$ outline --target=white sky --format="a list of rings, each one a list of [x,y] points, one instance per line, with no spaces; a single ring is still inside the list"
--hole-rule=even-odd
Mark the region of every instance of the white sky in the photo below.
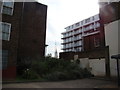
[[[50,53],[52,53],[52,56],[54,56],[55,48],[55,43],[56,41],[57,51],[60,52],[61,52],[61,37],[63,36],[60,34],[66,30],[64,28],[70,25],[80,21],[84,19],[88,18],[94,15],[99,13],[99,9],[98,0],[39,0],[37,1],[48,6],[47,17],[47,25],[46,40],[46,44],[50,45],[47,48],[47,54]]]

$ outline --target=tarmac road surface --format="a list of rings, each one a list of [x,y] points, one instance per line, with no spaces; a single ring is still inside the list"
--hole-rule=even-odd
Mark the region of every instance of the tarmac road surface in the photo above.
[[[103,80],[93,79],[78,79],[76,80],[63,81],[51,82],[36,82],[22,83],[16,83],[4,84],[3,83],[2,88],[118,88],[117,85],[118,84],[114,81]]]

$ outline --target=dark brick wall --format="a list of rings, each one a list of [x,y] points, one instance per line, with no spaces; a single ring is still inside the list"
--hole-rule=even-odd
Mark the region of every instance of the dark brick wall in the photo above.
[[[23,8],[23,3],[21,2],[15,2],[14,7],[13,15],[12,16],[3,14],[2,17],[2,22],[4,22],[11,23],[12,27],[11,28],[10,41],[8,41],[2,40],[2,49],[4,50],[8,50],[8,66],[7,68],[3,70],[3,79],[10,78],[15,78],[16,74],[16,65],[20,62],[16,60],[18,60],[25,57],[33,57],[37,55],[38,56],[43,57],[45,53],[45,48],[46,30],[46,22],[47,10],[47,6],[36,2],[25,2]]]
[[[29,57],[39,56],[43,57],[45,53],[45,48],[46,26],[46,20],[47,10],[47,6],[40,4],[36,2],[25,2],[24,4],[23,15],[22,20],[22,24],[19,36],[20,36],[19,39],[19,43],[18,56],[19,60],[20,58]]]
[[[103,33],[101,29],[100,33],[94,34],[96,35],[91,35],[84,37],[84,51],[88,51],[92,50],[96,48],[104,47],[105,46],[105,42],[104,31]],[[94,38],[97,38],[99,41],[99,45],[100,46],[96,47],[94,42]]]
[[[106,51],[108,47],[103,47],[101,48],[96,48],[92,50],[81,52],[61,52],[59,56],[60,56],[61,59],[69,60],[74,59],[74,55],[78,55],[79,58],[90,58],[94,59],[105,58],[106,56]]]
[[[9,77],[14,78],[16,76],[16,67],[17,55],[18,44],[19,32],[19,28],[21,16],[22,7],[22,3],[15,3],[14,5],[14,9],[12,17],[11,15],[9,15],[3,14],[2,17],[2,22],[12,23],[11,24],[11,28],[10,39],[9,41],[3,40],[2,43],[2,49],[4,50],[8,50],[8,63],[7,67],[8,66],[7,68],[3,70],[3,79],[7,77],[5,76],[9,76],[9,74],[12,75]],[[12,71],[15,73],[11,74],[10,73],[12,72],[11,70],[13,69],[10,69],[10,67],[14,67],[15,69]]]
[[[84,41],[83,45],[84,43],[84,51],[88,51],[92,50],[96,48],[100,48],[105,46],[105,39],[104,26],[102,22],[101,24],[101,18],[99,22],[100,23],[100,27],[95,30],[99,31],[99,33],[92,35],[91,35],[84,37],[83,43]],[[94,41],[94,37],[95,38],[99,39],[99,46],[97,47],[95,47]]]
[[[120,1],[118,2],[114,2],[104,6],[101,5],[100,12],[100,16],[102,20],[102,23],[105,24],[109,23],[116,20],[120,19]]]

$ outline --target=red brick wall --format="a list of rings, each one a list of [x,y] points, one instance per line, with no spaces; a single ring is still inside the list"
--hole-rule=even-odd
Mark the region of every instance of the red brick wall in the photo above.
[[[4,80],[8,79],[6,80],[11,79],[17,78],[16,77],[16,66],[10,66],[8,67],[6,68],[8,69],[3,69],[2,72],[2,79]]]
[[[101,40],[100,35],[100,33],[93,35],[91,35],[84,37],[84,51],[89,51],[99,47],[102,47],[102,44],[100,38]],[[94,38],[100,39],[99,40],[99,45],[100,46],[96,47],[94,42]]]

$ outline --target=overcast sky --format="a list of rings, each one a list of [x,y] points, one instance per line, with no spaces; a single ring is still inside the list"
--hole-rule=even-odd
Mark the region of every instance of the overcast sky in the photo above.
[[[47,17],[47,27],[46,40],[46,44],[50,45],[47,48],[47,54],[50,53],[52,53],[52,56],[54,56],[55,48],[55,43],[56,41],[56,45],[58,53],[61,52],[61,41],[62,43],[61,39],[62,35],[60,34],[66,30],[64,28],[70,25],[80,21],[84,19],[88,18],[94,15],[99,13],[99,9],[98,0],[38,0],[39,2],[48,6]]]

